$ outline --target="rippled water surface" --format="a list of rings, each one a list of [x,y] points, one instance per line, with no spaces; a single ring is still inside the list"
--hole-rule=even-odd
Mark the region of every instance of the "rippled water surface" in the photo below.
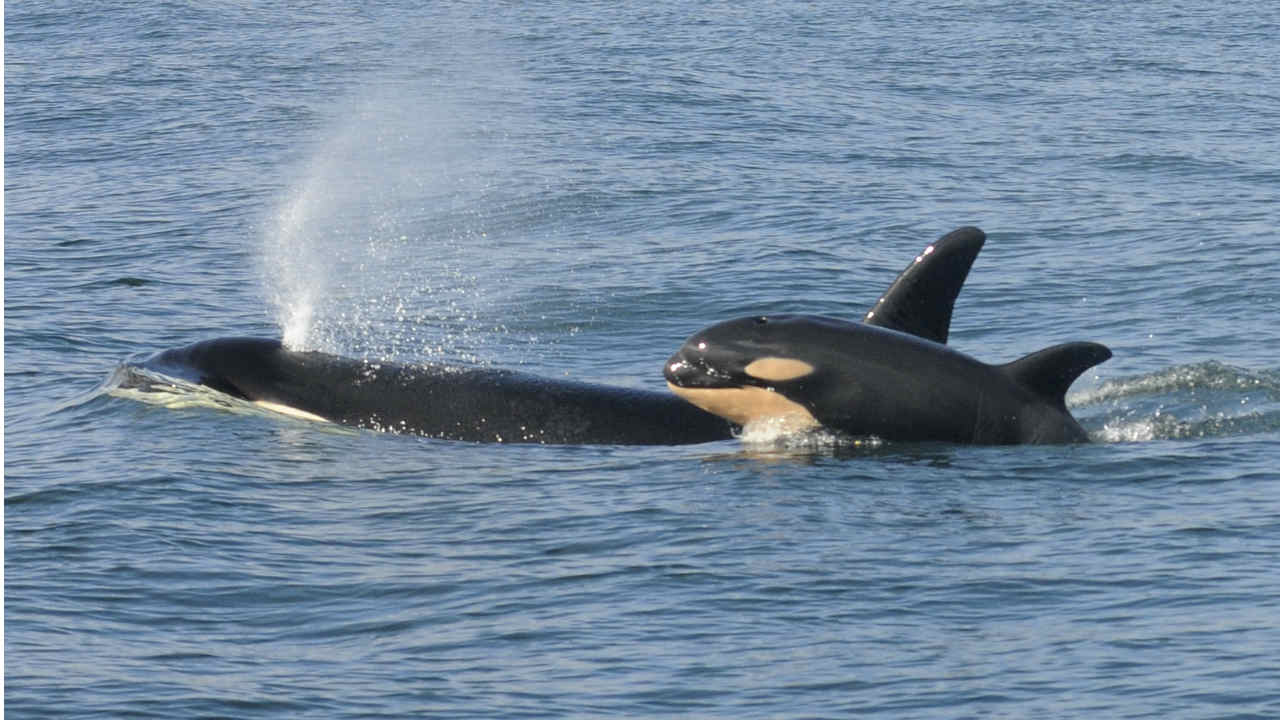
[[[1170,1],[1136,5],[1014,4],[831,6],[793,3],[593,5],[377,5],[9,3],[5,9],[5,709],[14,717],[931,717],[1274,717],[1280,714],[1280,362],[1280,160],[1279,11],[1266,2],[1211,7]],[[113,388],[124,359],[214,336],[255,334],[344,355],[516,367],[537,374],[662,390],[661,363],[697,328],[742,314],[788,311],[858,318],[923,245],[966,223],[990,235],[956,307],[950,344],[991,363],[1076,338],[1107,343],[1116,356],[1078,380],[1068,400],[1096,442],[1076,447],[871,446],[774,449],[734,441],[673,448],[474,445],[335,428],[186,394],[158,404]]]

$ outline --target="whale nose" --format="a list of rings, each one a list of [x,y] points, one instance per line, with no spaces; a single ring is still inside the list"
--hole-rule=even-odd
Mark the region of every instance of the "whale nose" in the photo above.
[[[691,358],[687,348],[670,357],[664,367],[664,376],[671,385],[682,388],[714,388],[725,387],[730,384],[725,376],[708,363],[705,358],[695,351]]]
[[[683,358],[679,352],[668,359],[664,367],[664,376],[667,381],[677,386],[684,386],[699,374],[696,368]]]

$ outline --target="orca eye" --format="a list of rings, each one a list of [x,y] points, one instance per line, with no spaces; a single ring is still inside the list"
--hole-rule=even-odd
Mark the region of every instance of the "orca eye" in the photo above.
[[[759,316],[754,319],[754,324],[759,325],[768,324],[769,320],[767,316]]]

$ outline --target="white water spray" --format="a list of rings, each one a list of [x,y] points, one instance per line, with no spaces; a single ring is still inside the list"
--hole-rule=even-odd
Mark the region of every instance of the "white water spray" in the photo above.
[[[337,122],[267,224],[262,263],[265,289],[289,347],[348,354],[429,356],[447,354],[473,360],[484,333],[480,325],[487,300],[483,289],[500,284],[501,278],[481,278],[490,241],[485,225],[502,149],[487,141],[475,122],[451,104],[435,102],[441,90],[401,85],[367,95]]]

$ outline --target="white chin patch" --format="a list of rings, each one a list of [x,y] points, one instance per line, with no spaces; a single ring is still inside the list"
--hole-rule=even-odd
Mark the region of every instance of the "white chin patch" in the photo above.
[[[814,366],[800,359],[770,356],[757,359],[744,368],[745,372],[752,377],[769,382],[782,382],[808,376],[814,372]]]
[[[703,388],[683,388],[667,383],[671,390],[680,397],[700,408],[742,426],[766,420],[785,426],[790,431],[798,431],[818,427],[819,423],[806,408],[774,391],[753,387],[707,389]]]

